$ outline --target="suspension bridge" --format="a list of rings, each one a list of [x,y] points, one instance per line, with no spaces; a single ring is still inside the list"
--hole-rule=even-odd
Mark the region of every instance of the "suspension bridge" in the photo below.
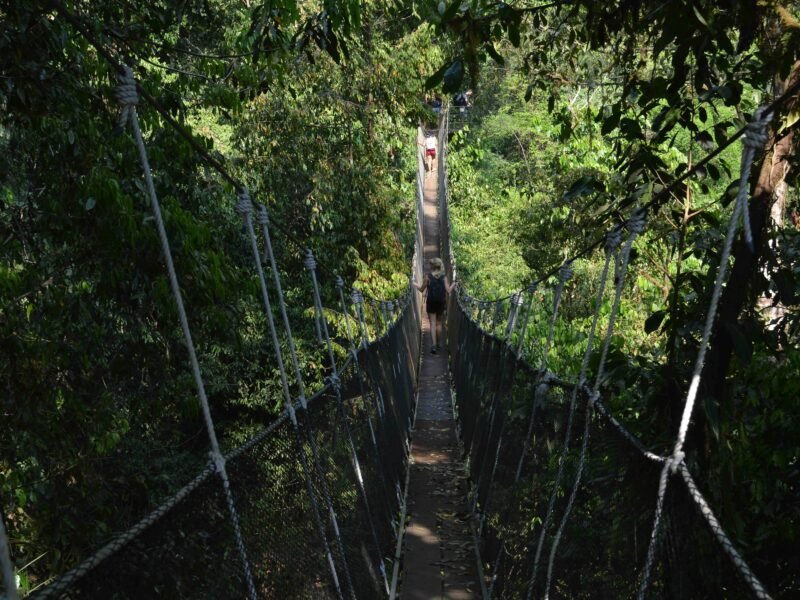
[[[442,353],[432,355],[421,295],[410,285],[399,299],[371,299],[336,278],[337,306],[323,306],[316,256],[308,249],[303,260],[311,283],[314,327],[327,357],[327,380],[321,390],[308,394],[286,306],[269,213],[240,185],[236,205],[251,258],[279,377],[284,409],[279,416],[237,446],[223,450],[187,315],[192,303],[183,295],[136,111],[141,96],[130,69],[120,68],[120,124],[130,128],[137,150],[195,386],[202,409],[209,460],[160,505],[73,562],[73,567],[31,592],[31,598],[403,598],[409,600],[443,598],[770,598],[769,582],[762,582],[705,498],[683,453],[731,244],[747,211],[747,185],[741,185],[706,319],[706,327],[671,453],[659,454],[628,430],[604,402],[601,385],[632,248],[656,206],[640,206],[586,252],[604,252],[605,264],[597,286],[596,307],[577,379],[569,380],[548,369],[563,292],[571,278],[573,259],[510,297],[480,301],[461,288],[449,297]],[[417,156],[416,201],[417,230],[410,276],[421,282],[427,259],[441,255],[451,280],[456,279],[457,263],[450,246],[447,167],[449,120],[446,108],[439,119],[437,167],[427,174],[422,153]],[[13,552],[4,524],[0,530],[3,599],[19,599]],[[747,182],[754,148],[762,143],[770,108],[759,112],[747,130],[741,178]],[[343,315],[348,355],[337,361],[328,320],[332,310]],[[530,320],[547,317],[545,342],[534,352],[528,335]],[[614,305],[603,324],[599,308],[608,296]],[[533,307],[547,297],[548,311]]]

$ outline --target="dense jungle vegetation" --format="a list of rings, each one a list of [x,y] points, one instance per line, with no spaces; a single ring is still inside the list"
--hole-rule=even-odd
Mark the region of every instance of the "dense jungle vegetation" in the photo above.
[[[207,457],[207,441],[134,145],[117,126],[114,70],[62,12],[72,13],[94,41],[133,67],[140,85],[202,146],[269,208],[303,370],[318,385],[326,366],[315,337],[303,248],[313,248],[319,260],[326,306],[335,306],[335,275],[378,299],[397,296],[407,285],[413,233],[416,124],[434,119],[421,100],[428,90],[444,96],[473,88],[473,105],[450,143],[454,246],[463,286],[475,297],[492,298],[517,290],[586,246],[640,205],[669,189],[636,249],[605,386],[617,415],[659,452],[670,448],[700,336],[731,202],[737,191],[740,144],[733,144],[677,185],[671,185],[749,121],[756,107],[795,89],[771,121],[769,143],[757,154],[751,180],[754,251],[737,241],[688,450],[721,522],[779,596],[798,589],[800,520],[800,352],[800,248],[797,150],[800,2],[767,0],[633,0],[505,3],[480,0],[447,3],[260,0],[1,0],[0,21],[0,504],[22,590],[29,591],[67,568],[191,478]],[[282,396],[233,186],[207,165],[151,105],[142,101],[139,110],[221,442],[231,448],[280,410]],[[592,296],[602,256],[581,259],[565,301],[551,368],[574,374],[591,315]],[[545,336],[542,318],[531,325],[531,341]],[[542,317],[550,301],[542,289]]]
[[[709,498],[734,537],[781,597],[790,597],[799,590],[797,543],[800,509],[797,429],[800,362],[797,310],[800,195],[796,187],[800,13],[797,3],[689,2],[599,4],[581,1],[520,18],[503,11],[459,10],[455,26],[467,49],[447,66],[452,76],[463,68],[481,73],[473,111],[455,117],[449,167],[454,253],[465,288],[476,298],[491,300],[516,292],[585,248],[637,207],[662,197],[635,249],[602,391],[616,415],[656,452],[670,452],[700,339],[733,199],[738,191],[740,144],[731,145],[676,186],[675,180],[724,143],[751,118],[753,112],[794,86],[794,95],[772,119],[769,142],[756,156],[750,208],[755,247],[752,253],[741,240],[734,247],[731,276],[722,298],[688,446],[692,468],[706,481]],[[574,262],[575,276],[566,289],[548,366],[559,374],[578,374],[594,309],[603,254],[598,252]],[[551,314],[553,279],[536,293],[534,319],[527,332],[529,360],[539,366]],[[475,54],[502,55],[482,67]],[[608,295],[599,312],[607,319],[612,303]],[[477,30],[484,46],[476,48],[469,43]]]

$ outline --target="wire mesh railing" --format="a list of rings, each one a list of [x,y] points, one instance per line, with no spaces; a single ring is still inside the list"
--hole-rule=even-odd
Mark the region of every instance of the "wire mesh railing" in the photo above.
[[[334,560],[339,573],[347,564],[352,576],[352,589],[344,591],[347,597],[368,598],[385,596],[385,572],[390,569],[400,509],[400,490],[407,458],[404,449],[417,365],[411,360],[396,361],[397,354],[417,347],[419,338],[413,304],[409,306],[389,333],[347,362],[341,373],[342,412],[338,410],[335,389],[331,383],[309,400],[307,426],[317,447],[321,466],[313,481],[314,500],[324,505],[321,477],[325,479],[336,515],[343,547],[334,549]],[[211,465],[166,509],[150,516],[134,531],[120,535],[120,548],[94,556],[30,597],[115,598],[165,597],[178,598],[246,596],[247,588],[234,555],[235,541]],[[298,459],[299,453],[311,454],[310,441],[297,434],[285,411],[256,437],[226,455],[226,463],[259,598],[337,598],[329,578],[329,568],[311,515],[312,507]],[[326,534],[331,540],[337,534],[327,518]],[[356,451],[357,464],[351,452],[350,438]]]
[[[22,545],[2,526],[0,589],[8,600],[25,595],[34,598],[156,598],[375,598],[389,595],[388,575],[398,558],[393,550],[400,529],[411,422],[421,340],[419,294],[408,286],[399,299],[387,300],[367,298],[358,290],[345,294],[343,281],[337,277],[339,311],[323,306],[312,252],[304,258],[313,283],[313,319],[318,343],[327,350],[325,385],[308,399],[273,250],[266,208],[254,206],[245,188],[236,209],[244,219],[260,285],[264,319],[269,326],[279,382],[286,408],[269,423],[225,428],[234,433],[222,443],[217,443],[217,426],[211,417],[203,379],[177,283],[173,287],[212,446],[211,459],[203,458],[203,443],[187,451],[162,444],[167,456],[149,452],[149,444],[162,442],[146,424],[125,439],[129,455],[120,456],[118,466],[129,460],[133,477],[106,469],[115,479],[106,487],[116,492],[100,498],[84,497],[74,504],[63,500],[65,519],[76,515],[90,523],[101,513],[113,512],[114,503],[141,493],[135,507],[125,507],[111,520],[117,533],[109,532],[102,544],[82,547],[76,542],[70,556],[59,557],[63,575],[55,576],[37,566],[25,574],[35,585],[22,587],[14,570],[14,551]],[[160,221],[159,207],[136,114],[136,86],[129,68],[122,73],[124,117],[131,119],[171,278],[176,279],[168,239]],[[348,332],[337,340],[339,347],[350,346],[346,361],[338,370],[327,318],[336,312]],[[421,188],[418,184],[416,202],[418,222],[411,276],[421,273]],[[164,490],[157,505],[146,487],[161,478]],[[272,281],[262,264],[259,236]],[[169,463],[163,473],[158,471],[161,460]],[[144,466],[147,472],[135,473],[135,465]],[[268,411],[258,406],[258,416]]]
[[[573,272],[573,261],[566,262],[558,273],[508,297],[487,301],[470,297],[463,289],[448,301],[447,338],[460,432],[470,473],[472,518],[489,598],[606,597],[689,598],[769,598],[767,592],[722,529],[683,459],[653,453],[612,414],[599,392],[632,245],[644,226],[645,210],[639,210],[622,226],[615,227],[605,238],[606,263],[599,285],[591,331],[567,342],[577,364],[584,349],[583,366],[572,382],[553,374],[553,347],[561,341],[556,337],[562,293]],[[451,251],[447,161],[450,121],[446,108],[441,117],[439,137],[439,177],[442,253],[449,276],[455,278],[456,262]],[[605,290],[616,286],[615,306],[603,314],[608,323],[598,323]],[[655,491],[664,500],[660,526],[653,500]],[[605,335],[600,353],[592,349],[594,333]],[[664,486],[664,473],[680,482]],[[535,357],[536,367],[530,364],[527,357]],[[596,382],[587,381],[590,371]]]
[[[295,404],[301,427],[296,431],[286,410],[251,439],[224,455],[258,598],[335,598],[339,596],[331,583],[330,570],[312,515],[312,502],[325,507],[326,486],[337,524],[324,514],[326,539],[342,538],[340,547],[331,543],[336,573],[351,572],[351,584],[340,583],[345,597],[372,598],[386,596],[386,573],[392,568],[407,458],[407,439],[414,395],[420,339],[417,295],[408,293],[397,319],[373,341],[352,353],[339,374],[339,381],[329,383],[308,401],[307,410]],[[32,598],[246,597],[247,585],[235,553],[236,543],[214,467],[211,463],[167,501],[56,580],[34,592]],[[299,456],[311,461],[312,445],[316,446],[320,469],[315,471],[309,496]]]

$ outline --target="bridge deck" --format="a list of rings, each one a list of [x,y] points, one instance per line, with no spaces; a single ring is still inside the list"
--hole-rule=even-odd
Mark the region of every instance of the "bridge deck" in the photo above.
[[[461,600],[477,598],[479,586],[476,575],[473,540],[468,519],[467,484],[459,451],[451,402],[446,345],[440,340],[441,350],[437,355],[430,354],[431,340],[427,317],[423,316],[424,353],[420,377],[418,402],[412,446],[412,461],[409,484],[408,503],[410,522],[406,531],[403,564],[404,571],[401,595],[402,600]],[[436,171],[425,179],[424,194],[424,256],[426,260],[440,254]]]

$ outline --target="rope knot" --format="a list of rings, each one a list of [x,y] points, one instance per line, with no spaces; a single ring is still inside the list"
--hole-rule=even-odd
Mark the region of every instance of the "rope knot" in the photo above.
[[[605,245],[606,252],[610,253],[617,249],[620,246],[622,238],[622,229],[620,225],[616,225],[606,234]]]
[[[559,269],[558,276],[559,280],[563,283],[567,282],[573,277],[574,273],[573,268],[572,270],[571,262],[567,262]]]
[[[339,289],[343,289],[344,287],[344,282],[341,276],[337,276],[335,282],[335,286]]]
[[[356,289],[358,288],[353,288],[352,296],[352,300],[355,304],[359,305],[363,303],[364,299],[363,295],[360,290]]]
[[[337,391],[341,389],[341,380],[337,374],[332,374],[325,378],[326,383],[330,385],[333,389]]]
[[[637,235],[642,233],[646,225],[646,221],[647,211],[643,207],[633,212],[625,226],[632,235]]]
[[[677,470],[680,464],[685,459],[685,453],[682,451],[676,451],[671,457],[667,459],[667,464],[671,474],[674,474]]]
[[[213,462],[217,473],[223,473],[225,470],[225,460],[222,454],[218,452],[210,451],[212,462]]]
[[[539,404],[544,401],[550,390],[550,385],[545,382],[540,382],[536,387],[534,397],[534,403]]]
[[[390,300],[390,301],[387,302],[387,307],[390,312],[393,312],[395,307],[394,306],[394,302]]]
[[[239,196],[239,200],[236,206],[236,211],[244,217],[248,217],[252,215],[253,211],[253,205],[247,188],[243,188],[240,192]]]
[[[527,291],[532,294],[536,292],[538,288],[538,283],[534,282],[528,286]]]
[[[753,120],[745,127],[745,134],[742,142],[746,147],[755,151],[763,147],[767,142],[769,137],[766,132],[766,128],[771,119],[771,115],[763,116],[765,108],[760,106],[755,112],[753,116]]]
[[[256,216],[258,224],[265,226],[269,226],[269,214],[264,204],[258,204],[258,211]]]
[[[595,390],[593,390],[589,395],[589,402],[591,407],[594,408],[594,407],[600,399],[600,395],[599,391]]]
[[[116,98],[122,109],[118,121],[118,126],[123,128],[131,116],[139,102],[139,98],[133,73],[129,66],[123,65],[123,73],[117,73],[117,80],[118,83],[115,94]]]
[[[518,292],[513,295],[512,299],[513,305],[514,303],[517,307],[521,307],[524,303],[524,299],[523,294],[522,292]]]
[[[304,266],[310,271],[316,270],[317,264],[312,251],[313,250],[307,249],[306,254],[304,261]]]
[[[754,251],[748,204],[749,190],[749,179],[755,152],[766,144],[769,138],[765,131],[772,115],[764,116],[764,107],[759,107],[755,112],[752,120],[746,127],[746,132],[743,141],[744,148],[741,158],[741,169],[739,187],[737,198],[737,208],[741,210],[744,229],[744,238],[750,253]]]
[[[540,385],[545,385],[549,387],[552,382],[556,380],[555,375],[550,371],[543,367],[538,371],[539,380],[541,381]]]

